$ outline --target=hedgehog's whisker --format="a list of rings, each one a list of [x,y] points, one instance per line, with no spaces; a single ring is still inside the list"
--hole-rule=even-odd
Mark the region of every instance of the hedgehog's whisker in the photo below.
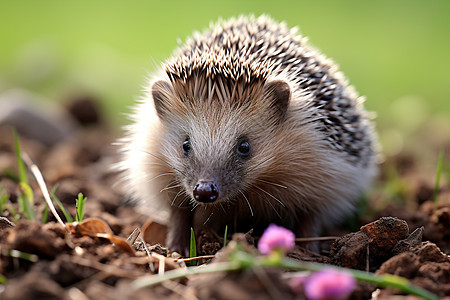
[[[175,173],[173,172],[165,172],[167,173],[163,173],[155,176],[148,181],[149,182],[150,182],[160,177],[165,176],[171,175],[175,175]]]
[[[267,163],[273,160],[274,158],[275,160],[275,156],[273,156],[265,160],[260,162],[257,164],[253,166],[252,165],[252,169],[256,169],[257,168],[263,164]]]
[[[160,193],[165,191],[179,187],[181,187],[181,184],[176,183],[178,184],[166,187],[159,191]]]
[[[171,203],[171,206],[173,206],[177,198],[182,194],[183,190],[181,188],[176,195],[174,197]]]
[[[252,207],[248,199],[242,191],[239,191],[242,195],[247,203],[250,210],[251,216],[253,217],[254,215]]]
[[[154,154],[148,151],[140,149],[137,150],[140,151],[152,156],[158,159],[163,162],[168,166],[171,168],[172,168],[178,172],[183,175],[185,175],[184,172],[183,172],[180,170],[171,165],[169,162],[162,158],[157,155]]]
[[[140,151],[152,156],[158,159],[166,164],[166,165],[171,166],[166,160],[157,155],[150,152],[146,150],[140,149],[136,150],[139,151]]]
[[[268,203],[269,205],[280,219],[281,219],[281,215],[279,213],[273,205],[270,200],[266,198],[268,197],[263,196],[261,197],[265,200],[264,201]],[[260,192],[253,190],[253,191],[259,195],[261,195]]]
[[[265,200],[271,207],[280,219],[282,219],[281,215],[279,213],[273,205],[268,199],[265,199]]]
[[[203,224],[203,225],[207,225],[205,224],[209,221],[213,214],[213,212],[211,212],[211,213]]]
[[[279,187],[286,189],[289,187],[283,185],[268,181],[260,179],[255,179],[258,181],[265,183],[270,184],[274,186]]]
[[[270,193],[254,184],[250,184],[254,187],[258,189],[275,200],[281,205],[284,207],[286,207],[284,203],[280,200]]]
[[[166,164],[159,163],[153,162],[142,162],[138,164],[143,165],[155,165],[162,166],[166,167],[168,165]]]
[[[185,195],[182,201],[181,202],[178,206],[180,209],[181,207],[184,203],[186,200],[190,198],[188,195]]]
[[[160,190],[160,193],[166,190],[172,189],[177,187],[181,187],[181,185],[177,180],[173,180],[169,182],[165,187]],[[173,184],[175,185],[170,185]]]
[[[226,215],[227,213],[222,204],[222,202],[219,203],[219,204],[222,209],[223,210]]]
[[[195,203],[192,208],[191,211],[194,211],[199,205],[199,203],[195,202]]]

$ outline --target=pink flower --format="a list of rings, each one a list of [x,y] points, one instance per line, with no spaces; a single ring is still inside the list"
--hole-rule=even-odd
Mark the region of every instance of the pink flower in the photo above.
[[[283,252],[291,250],[295,244],[295,235],[289,230],[283,227],[278,226],[273,224],[271,224],[264,232],[260,239],[258,243],[258,247],[259,251],[263,254],[269,254],[274,250],[279,249],[283,251]]]
[[[356,285],[356,280],[350,273],[344,270],[340,270],[333,268],[325,268],[325,269],[318,271],[301,281],[297,280],[296,282],[303,282],[304,290],[306,297],[311,300],[332,299],[346,299],[354,289]],[[295,277],[290,285],[293,286]],[[296,291],[298,288],[293,287]]]

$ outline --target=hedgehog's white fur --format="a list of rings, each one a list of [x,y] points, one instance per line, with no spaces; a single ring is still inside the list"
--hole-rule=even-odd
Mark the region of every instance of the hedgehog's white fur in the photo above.
[[[173,227],[177,224],[171,217],[177,205],[189,203],[197,207],[191,195],[193,188],[178,178],[188,174],[200,175],[206,167],[212,172],[224,169],[223,161],[231,158],[227,150],[243,128],[254,135],[256,148],[244,171],[240,182],[233,185],[225,196],[226,208],[221,205],[202,205],[194,210],[193,226],[217,229],[236,218],[244,219],[253,218],[258,222],[283,224],[283,219],[290,218],[301,225],[296,227],[297,235],[318,234],[322,225],[330,225],[350,214],[360,195],[368,186],[376,171],[376,142],[370,122],[361,100],[332,62],[307,45],[306,40],[285,26],[263,16],[256,19],[243,17],[219,22],[203,34],[198,33],[175,53],[160,72],[151,78],[145,97],[136,106],[132,115],[133,124],[128,126],[126,137],[121,140],[123,156],[118,166],[123,173],[127,191],[153,220]],[[280,79],[289,85],[291,96],[285,119],[281,123],[278,119],[266,116],[268,112],[267,94],[263,93],[264,85]],[[168,120],[161,120],[152,101],[152,85],[162,80],[171,84],[170,91],[161,91],[167,100],[163,105]],[[180,149],[186,132],[192,134],[197,150],[194,171],[188,171]],[[232,190],[237,185],[240,191]]]

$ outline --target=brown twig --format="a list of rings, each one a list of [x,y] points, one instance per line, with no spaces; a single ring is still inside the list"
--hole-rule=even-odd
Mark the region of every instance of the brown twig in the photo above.
[[[152,257],[154,257],[159,260],[158,269],[158,275],[163,275],[165,272],[165,263],[166,257],[162,255],[155,253],[154,254],[153,252]]]
[[[297,238],[296,237],[295,242],[307,242],[324,241],[330,241],[334,240],[339,239],[339,237],[333,236],[329,236],[327,237],[313,237],[301,238]]]
[[[215,258],[215,255],[203,255],[205,256],[200,256],[189,258],[181,258],[175,259],[175,262],[186,262],[195,261],[203,259],[210,259]]]

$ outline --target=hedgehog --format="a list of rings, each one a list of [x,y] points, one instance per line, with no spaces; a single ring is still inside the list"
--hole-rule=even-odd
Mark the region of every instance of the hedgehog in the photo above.
[[[351,214],[362,193],[367,189],[377,171],[377,140],[370,113],[363,108],[363,99],[347,81],[334,62],[309,45],[306,39],[285,24],[264,15],[220,20],[202,33],[197,32],[174,52],[157,73],[151,76],[143,98],[135,105],[131,124],[126,129],[126,135],[121,140],[121,159],[117,166],[122,173],[127,193],[151,219],[168,227],[166,246],[185,255],[189,252],[190,227],[197,233],[203,230],[220,235],[227,226],[229,232],[245,232],[252,230],[255,235],[261,234],[269,224],[277,224],[293,231],[297,237],[319,236],[325,226],[333,226]]]

